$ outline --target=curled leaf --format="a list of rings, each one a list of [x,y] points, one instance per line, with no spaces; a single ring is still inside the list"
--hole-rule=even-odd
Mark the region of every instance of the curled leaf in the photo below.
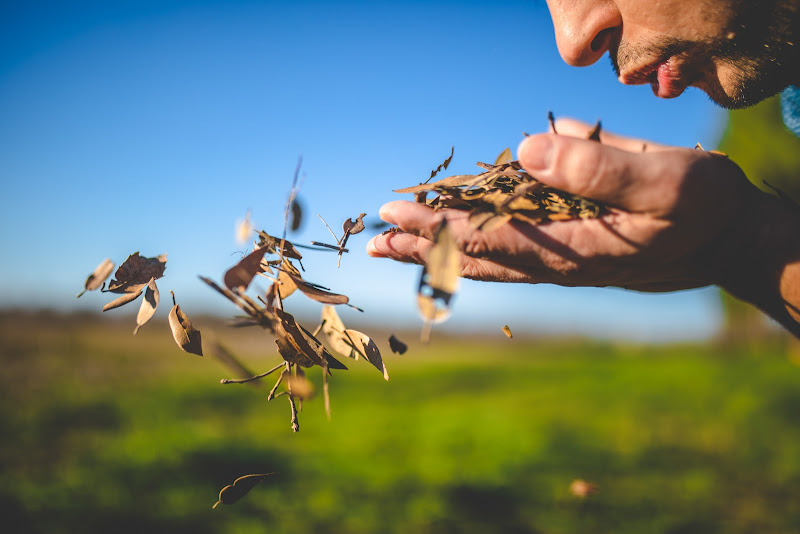
[[[103,312],[120,307],[137,299],[142,294],[144,285],[139,285],[134,287],[129,287],[127,292],[113,301],[106,304],[102,310]]]
[[[269,473],[265,474],[252,474],[243,476],[236,479],[233,484],[224,487],[219,493],[218,500],[212,507],[212,509],[216,508],[220,503],[225,504],[233,504],[247,494],[250,490],[267,477],[275,473]]]
[[[359,233],[365,229],[365,226],[362,219],[366,216],[366,213],[361,213],[354,222],[350,217],[344,221],[342,226],[345,236],[350,235],[354,235]]]
[[[363,333],[352,329],[346,329],[345,334],[346,338],[356,352],[365,358],[383,374],[385,380],[389,380],[388,372],[384,364],[379,350],[376,344],[370,337]]]
[[[104,259],[87,278],[84,285],[84,290],[76,296],[79,298],[87,291],[93,291],[99,289],[112,272],[115,264],[109,259]]]
[[[502,327],[502,329],[504,333],[508,338],[512,338],[512,333],[508,325],[506,325]]]
[[[165,254],[153,258],[141,257],[137,251],[129,256],[117,270],[112,281],[106,290],[117,293],[122,293],[129,292],[129,288],[147,284],[151,278],[157,279],[162,277],[165,269],[167,259]]]
[[[404,354],[407,350],[407,344],[401,341],[393,334],[392,334],[389,339],[390,350],[391,349],[393,353]]]
[[[155,282],[155,278],[151,278],[147,285],[144,298],[140,307],[137,317],[137,325],[134,330],[134,335],[138,332],[139,328],[149,321],[153,316],[158,306],[159,300],[159,292]]]
[[[173,301],[173,306],[169,314],[169,323],[175,342],[182,350],[203,357],[200,331],[195,329],[186,315],[175,302],[175,296],[171,290]]]
[[[269,269],[268,265],[262,261],[264,255],[268,250],[265,248],[258,248],[247,255],[225,273],[223,280],[228,289],[244,292],[257,274]]]

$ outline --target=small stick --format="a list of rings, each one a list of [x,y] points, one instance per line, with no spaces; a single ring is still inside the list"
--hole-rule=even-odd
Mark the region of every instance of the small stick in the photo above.
[[[220,384],[244,383],[259,379],[265,377],[284,366],[286,362],[282,362],[267,372],[252,377],[241,379],[222,379]]]
[[[273,400],[275,397],[275,393],[282,381],[287,372],[289,371],[288,362],[285,362],[286,370],[282,371],[277,381],[273,387],[268,395],[267,401]]]

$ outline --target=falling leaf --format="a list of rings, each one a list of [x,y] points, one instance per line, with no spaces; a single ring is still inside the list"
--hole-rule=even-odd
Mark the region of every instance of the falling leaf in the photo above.
[[[349,298],[344,295],[330,292],[307,282],[297,275],[287,273],[288,275],[300,291],[310,298],[321,303],[334,305],[339,304],[346,304],[349,302]]]
[[[393,334],[392,334],[389,339],[390,348],[393,353],[404,354],[407,350],[407,344],[401,341]]]
[[[173,301],[173,306],[168,317],[174,340],[181,349],[189,353],[195,354],[203,357],[200,331],[195,329],[192,325],[189,319],[176,303],[174,293],[170,291]]]
[[[592,494],[597,492],[597,485],[580,479],[577,479],[572,481],[569,488],[571,494],[577,497],[582,498],[586,498]]]
[[[291,215],[289,229],[290,231],[295,232],[299,229],[302,222],[303,216],[303,210],[301,205],[298,200],[294,198],[291,203],[290,210]]]
[[[385,380],[389,380],[388,372],[384,364],[379,350],[376,344],[370,337],[363,333],[352,329],[348,329],[344,331],[346,338],[353,348],[357,352],[364,357],[383,374]]]
[[[262,262],[263,257],[267,250],[266,248],[257,248],[246,256],[226,272],[223,279],[225,286],[232,290],[242,292],[246,291],[253,278],[260,272],[264,272],[265,268],[269,269],[269,266]]]
[[[460,252],[455,240],[447,226],[446,219],[443,219],[435,235],[434,246],[430,249],[427,262],[422,271],[418,288],[418,306],[423,319],[428,323],[437,323],[445,320],[449,315],[450,300],[457,289],[461,271]]]
[[[250,210],[248,210],[244,219],[238,222],[236,228],[236,239],[237,243],[242,244],[247,242],[254,229],[250,219]]]
[[[258,248],[265,248],[268,253],[279,254],[284,257],[298,260],[302,260],[302,256],[292,243],[287,240],[274,237],[261,230],[259,234]]]
[[[281,356],[290,363],[305,367],[320,366],[341,369],[347,369],[344,365],[333,358],[319,341],[307,331],[297,324],[292,315],[276,308],[275,313],[279,319],[276,342]]]
[[[346,329],[334,306],[328,305],[322,307],[321,317],[322,325],[321,330],[326,337],[332,350],[339,355],[343,357],[352,357],[353,348],[347,341],[344,333]]]
[[[143,284],[135,287],[129,287],[127,292],[113,301],[106,304],[102,310],[103,312],[120,307],[137,299],[142,294],[144,285]]]
[[[137,325],[134,330],[134,335],[136,335],[140,327],[149,321],[155,313],[159,302],[159,292],[154,278],[151,278],[147,285],[144,298],[140,307],[137,317]]]
[[[502,329],[503,331],[508,338],[512,338],[512,333],[508,325],[506,325],[502,327]]]
[[[218,501],[212,507],[212,509],[216,508],[220,503],[225,504],[233,504],[247,494],[250,490],[267,477],[275,473],[268,473],[266,474],[252,474],[243,476],[236,479],[233,484],[224,487],[219,494]]]
[[[500,165],[505,163],[509,163],[513,160],[513,156],[510,148],[505,148],[498,156],[495,162],[495,165]]]
[[[151,278],[160,279],[163,275],[167,262],[166,253],[154,258],[143,257],[137,251],[127,258],[123,264],[119,266],[114,276],[114,280],[108,286],[107,291],[118,293],[123,293],[128,292],[129,288],[134,287],[139,285],[143,286],[148,283]]]
[[[298,376],[289,376],[286,381],[288,390],[290,391],[292,395],[302,400],[307,400],[314,396],[314,386],[310,381],[303,376],[298,375]]]
[[[76,296],[79,298],[87,291],[93,291],[99,289],[101,286],[110,275],[114,267],[114,263],[109,259],[104,259],[96,268],[93,273],[88,276],[85,282],[84,290]]]
[[[363,219],[366,215],[366,213],[361,213],[354,222],[350,217],[344,221],[342,226],[344,234],[342,241],[346,241],[345,236],[358,234],[366,228],[363,222]]]

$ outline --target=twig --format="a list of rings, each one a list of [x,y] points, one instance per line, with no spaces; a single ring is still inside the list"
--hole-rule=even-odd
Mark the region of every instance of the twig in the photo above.
[[[265,377],[284,366],[285,366],[285,362],[282,362],[267,372],[252,377],[241,379],[222,379],[220,384],[244,383],[260,379]]]

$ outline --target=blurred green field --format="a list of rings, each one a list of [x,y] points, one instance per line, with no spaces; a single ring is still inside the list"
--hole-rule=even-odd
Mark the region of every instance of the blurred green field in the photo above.
[[[304,404],[299,433],[292,434],[287,399],[265,400],[273,378],[260,387],[218,384],[231,373],[210,355],[203,358],[180,352],[172,343],[165,320],[156,320],[132,337],[133,320],[115,321],[87,316],[4,314],[0,315],[0,507],[6,525],[23,525],[13,532],[58,533],[452,533],[777,533],[800,532],[800,367],[792,363],[781,346],[741,349],[696,345],[631,345],[581,341],[507,339],[500,331],[493,338],[449,339],[435,335],[429,346],[412,343],[404,356],[393,355],[381,344],[391,378],[388,383],[367,363],[347,361],[350,371],[335,372],[331,380],[332,420],[327,422],[320,395]],[[255,330],[236,330],[192,318],[207,340],[214,334],[259,372],[279,362],[270,337]],[[221,488],[243,474],[275,472],[236,504],[211,509]],[[583,498],[571,494],[569,485],[578,478],[596,484],[597,492]],[[320,386],[319,369],[309,375]]]

